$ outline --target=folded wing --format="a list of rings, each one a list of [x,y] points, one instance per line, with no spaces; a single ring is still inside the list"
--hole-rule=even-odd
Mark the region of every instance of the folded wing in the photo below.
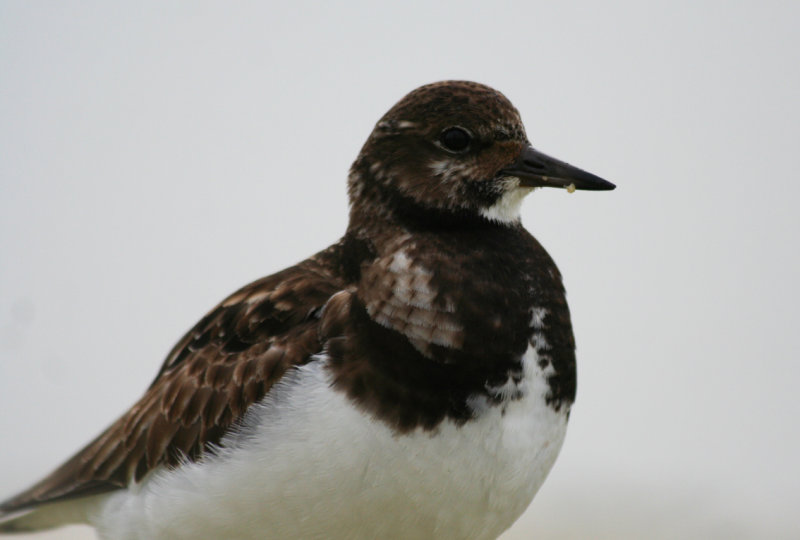
[[[184,460],[197,460],[209,446],[218,444],[252,404],[260,400],[290,367],[308,362],[313,354],[322,350],[318,334],[319,314],[326,301],[343,286],[325,262],[330,258],[323,252],[298,265],[250,284],[233,294],[210,312],[183,337],[168,355],[158,375],[144,395],[133,407],[99,436],[42,481],[0,505],[0,511],[5,514],[47,503],[96,494],[126,487],[160,466],[177,466]]]

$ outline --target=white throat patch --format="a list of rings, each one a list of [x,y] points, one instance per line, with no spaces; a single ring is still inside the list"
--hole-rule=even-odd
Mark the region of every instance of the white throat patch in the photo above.
[[[520,217],[520,209],[523,199],[535,188],[525,187],[518,187],[519,180],[515,178],[517,186],[506,191],[495,204],[488,208],[481,209],[480,214],[484,217],[491,220],[503,223],[513,223],[519,221]]]

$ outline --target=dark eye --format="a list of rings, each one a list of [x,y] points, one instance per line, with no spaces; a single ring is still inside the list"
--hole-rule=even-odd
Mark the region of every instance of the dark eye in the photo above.
[[[458,127],[452,127],[444,130],[440,136],[440,144],[446,149],[453,152],[462,152],[468,148],[471,141],[471,136],[465,129]]]

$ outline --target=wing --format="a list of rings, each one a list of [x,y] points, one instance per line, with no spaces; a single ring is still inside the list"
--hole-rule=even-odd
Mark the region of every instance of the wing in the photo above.
[[[217,443],[253,403],[259,401],[290,367],[307,362],[322,347],[318,336],[319,312],[329,298],[343,287],[333,268],[329,249],[296,266],[255,282],[234,293],[209,313],[182,338],[169,354],[156,378],[142,398],[109,428],[41,482],[0,505],[2,512],[11,512],[44,503],[101,493],[125,487],[161,465],[175,466],[185,459],[196,460],[208,445]]]

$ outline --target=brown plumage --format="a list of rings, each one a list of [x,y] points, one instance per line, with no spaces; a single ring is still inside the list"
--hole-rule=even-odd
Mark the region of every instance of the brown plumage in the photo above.
[[[495,389],[520,383],[524,351],[533,346],[543,367],[549,367],[547,403],[555,410],[571,405],[575,394],[574,342],[560,274],[547,253],[515,218],[495,220],[493,210],[509,193],[539,185],[563,186],[576,181],[579,189],[610,189],[611,184],[534,151],[529,146],[518,112],[500,92],[476,83],[451,81],[421,87],[404,98],[379,121],[350,171],[349,188],[351,203],[350,223],[343,240],[297,265],[243,287],[214,308],[177,343],[143,397],[103,433],[41,482],[0,505],[6,514],[45,503],[123,489],[160,467],[179,467],[183,460],[196,461],[238,429],[251,405],[258,403],[287,372],[309,362],[324,362],[334,388],[346,394],[353,404],[402,435],[416,429],[433,430],[446,418],[460,425],[476,416],[475,397],[492,407],[517,398],[515,392]],[[538,309],[547,314],[532,327],[532,315]],[[14,530],[13,520],[0,530]]]
[[[56,500],[100,493],[125,487],[132,481],[140,481],[148,472],[161,465],[176,466],[184,459],[196,460],[208,445],[218,444],[221,438],[252,404],[260,400],[291,366],[303,364],[322,349],[318,334],[318,313],[330,296],[344,285],[328,263],[341,248],[336,245],[296,266],[255,282],[235,292],[209,313],[183,337],[168,355],[158,375],[141,399],[103,433],[45,479],[3,504],[1,509],[9,511]]]

